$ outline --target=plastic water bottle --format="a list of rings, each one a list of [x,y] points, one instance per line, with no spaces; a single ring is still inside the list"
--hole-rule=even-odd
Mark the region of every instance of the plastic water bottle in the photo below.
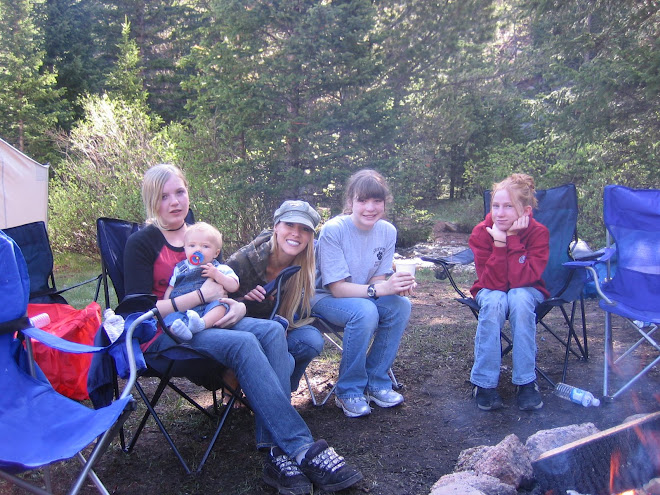
[[[107,308],[104,312],[104,320],[103,325],[106,332],[111,342],[115,342],[124,331],[124,319],[121,315],[117,315],[111,308]]]
[[[583,390],[573,386],[562,383],[557,383],[554,392],[557,396],[583,406],[587,407],[592,406],[597,408],[600,404],[600,400],[594,396],[591,392]]]
[[[29,318],[30,323],[32,327],[41,329],[50,324],[51,321],[48,313],[42,313]]]

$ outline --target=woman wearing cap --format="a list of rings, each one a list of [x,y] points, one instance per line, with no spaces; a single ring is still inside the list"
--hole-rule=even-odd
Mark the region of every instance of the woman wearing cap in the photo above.
[[[312,324],[310,299],[314,294],[315,274],[314,239],[314,230],[320,221],[320,215],[306,201],[285,201],[274,213],[274,228],[261,233],[251,242],[233,254],[227,263],[239,276],[240,282],[239,290],[230,296],[235,297],[243,296],[245,300],[257,303],[248,305],[248,316],[266,318],[270,316],[274,304],[273,297],[267,297],[263,286],[277,277],[286,267],[298,265],[302,268],[287,281],[285,293],[281,295],[281,303],[277,313],[289,322],[287,337],[288,348],[295,361],[295,367],[291,377],[291,391],[295,391],[308,364],[322,352],[324,341],[320,332]]]

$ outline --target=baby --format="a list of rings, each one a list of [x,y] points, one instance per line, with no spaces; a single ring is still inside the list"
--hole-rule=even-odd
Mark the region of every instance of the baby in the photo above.
[[[187,228],[184,239],[184,248],[186,259],[178,263],[175,267],[167,289],[163,298],[173,298],[190,292],[199,290],[206,278],[211,278],[223,287],[227,293],[236,292],[239,287],[239,279],[235,272],[228,266],[220,263],[216,260],[222,250],[222,235],[216,228],[205,222],[197,222]],[[184,313],[176,311],[165,318],[165,322],[170,328],[171,333],[185,341],[192,339],[193,335],[211,326],[226,314],[229,306],[216,300],[209,303],[204,303],[189,310]]]

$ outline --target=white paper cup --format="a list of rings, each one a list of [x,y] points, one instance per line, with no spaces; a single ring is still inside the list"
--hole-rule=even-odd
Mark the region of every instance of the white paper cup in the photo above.
[[[395,262],[396,272],[403,272],[410,273],[414,278],[417,264],[415,260],[396,260]]]

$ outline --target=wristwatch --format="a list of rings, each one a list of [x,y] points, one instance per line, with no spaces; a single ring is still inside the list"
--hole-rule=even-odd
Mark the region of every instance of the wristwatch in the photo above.
[[[370,284],[367,289],[367,296],[375,300],[378,299],[378,298],[375,286],[374,284]]]

